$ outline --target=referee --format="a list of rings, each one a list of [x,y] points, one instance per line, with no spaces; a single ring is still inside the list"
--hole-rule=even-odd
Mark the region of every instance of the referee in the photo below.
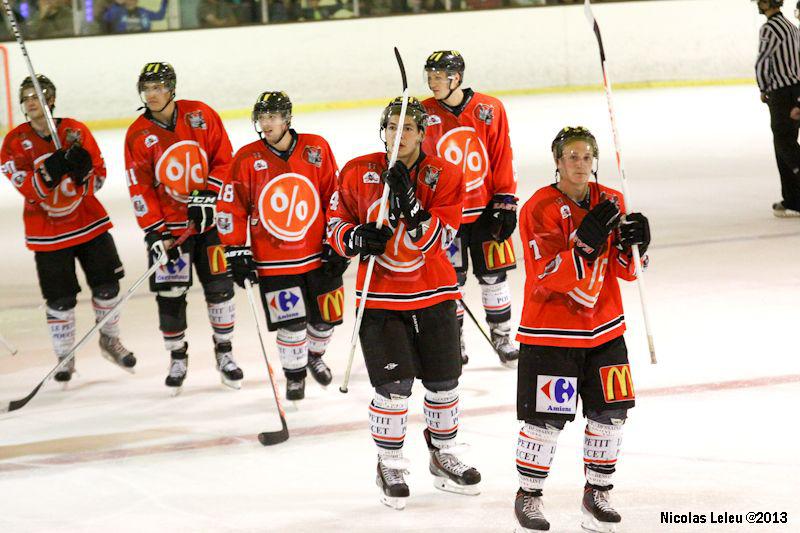
[[[755,67],[757,82],[761,92],[761,100],[769,107],[776,159],[781,181],[782,201],[773,204],[773,212],[776,217],[800,217],[800,145],[798,141],[800,122],[791,117],[800,118],[800,107],[800,30],[783,16],[780,9],[784,0],[757,0],[759,12],[767,17],[767,21],[759,30],[759,52]]]

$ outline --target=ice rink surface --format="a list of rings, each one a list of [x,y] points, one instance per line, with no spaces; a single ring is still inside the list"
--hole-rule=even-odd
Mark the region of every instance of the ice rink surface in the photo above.
[[[25,409],[0,417],[0,532],[210,531],[509,532],[514,529],[513,500],[517,486],[514,455],[518,424],[515,418],[516,373],[502,368],[474,325],[465,326],[471,359],[461,381],[462,412],[459,439],[472,447],[464,458],[483,472],[482,494],[473,498],[434,490],[424,444],[421,387],[414,388],[405,451],[411,460],[410,501],[402,513],[380,505],[375,481],[375,449],[367,428],[367,405],[373,395],[359,351],[348,396],[337,391],[345,366],[354,315],[336,330],[327,358],[336,382],[325,391],[309,380],[306,400],[287,407],[290,441],[268,449],[259,445],[256,434],[279,426],[247,299],[238,289],[234,355],[245,371],[244,388],[236,393],[219,384],[202,293],[195,286],[189,297],[190,371],[181,396],[172,399],[163,384],[168,362],[157,327],[155,300],[144,288],[129,303],[122,316],[123,340],[140,359],[133,377],[101,359],[95,339],[77,355],[78,374],[66,392],[51,383]],[[638,403],[629,416],[613,494],[624,532],[800,531],[800,461],[797,454],[800,371],[797,298],[800,293],[800,220],[773,218],[770,203],[779,199],[779,182],[772,152],[768,113],[754,86],[617,92],[615,100],[633,207],[649,215],[653,236],[646,282],[659,364],[650,366],[636,286],[624,285],[628,343]],[[31,253],[24,248],[20,196],[2,179],[0,198],[3,249],[0,282],[0,332],[21,349],[18,356],[0,355],[0,401],[22,398],[54,365]],[[597,134],[601,151],[600,182],[619,188],[604,95],[600,92],[506,98],[522,200],[554,179],[549,144],[560,127],[582,124]],[[122,147],[124,130],[96,132],[108,165],[108,181],[99,196],[109,210],[126,272],[123,289],[145,270],[144,245],[125,190]],[[579,531],[583,421],[579,419],[563,432],[545,492],[545,511],[555,532]],[[295,116],[297,131],[320,133],[328,139],[341,166],[352,157],[380,149],[377,108]],[[788,512],[788,525],[661,524],[660,513],[743,514],[751,511]],[[235,149],[256,138],[248,120],[226,123]],[[94,321],[86,288],[77,307],[79,337]],[[515,324],[521,311],[524,275],[522,267],[511,274]],[[469,280],[467,304],[482,315],[478,284]],[[354,264],[344,278],[348,305],[353,309]],[[272,334],[266,339],[272,364],[279,367]],[[78,110],[58,109],[79,119]]]

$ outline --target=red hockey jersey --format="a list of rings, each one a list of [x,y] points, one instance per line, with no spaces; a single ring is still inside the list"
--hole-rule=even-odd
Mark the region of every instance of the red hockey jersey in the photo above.
[[[69,176],[65,176],[58,185],[51,190],[46,187],[39,173],[43,168],[44,162],[56,149],[50,138],[44,139],[35,132],[29,123],[22,124],[13,129],[4,139],[0,153],[3,173],[10,179],[14,186],[25,198],[23,216],[27,248],[34,251],[54,251],[84,243],[109,230],[112,226],[106,211],[94,195],[101,188],[106,176],[106,168],[99,148],[89,129],[82,123],[69,118],[56,119],[58,136],[65,149],[77,142],[92,155],[93,169],[84,185],[77,187]]]
[[[456,276],[445,251],[454,238],[459,226],[464,191],[459,169],[438,157],[421,154],[419,160],[410,168],[411,178],[416,185],[416,196],[424,209],[431,214],[428,229],[415,244],[405,229],[404,219],[400,218],[383,255],[377,257],[367,294],[366,307],[383,309],[408,310],[425,308],[446,300],[454,300],[460,297]],[[339,191],[332,197],[328,214],[328,241],[340,255],[345,255],[344,233],[359,224],[377,221],[384,184],[380,174],[389,167],[384,152],[359,157],[347,163],[341,173]],[[361,261],[357,274],[356,291],[357,301],[361,298],[368,261]],[[388,224],[388,205],[383,223]]]
[[[236,153],[225,180],[218,203],[217,228],[222,243],[226,245],[245,245],[250,227],[250,245],[260,276],[268,276],[303,273],[319,267],[323,242],[325,238],[326,213],[330,199],[336,189],[338,170],[335,159],[327,142],[320,135],[296,134],[292,131],[294,139],[288,151],[280,154],[260,140],[248,144]]]
[[[463,172],[465,187],[462,223],[472,223],[479,217],[494,194],[516,194],[516,176],[513,165],[513,156],[509,136],[509,128],[505,109],[498,99],[465,89],[465,102],[458,113],[434,98],[428,98],[423,103],[428,113],[428,119],[423,148],[426,153],[435,154],[456,165]]]
[[[523,311],[516,340],[525,344],[585,348],[598,346],[623,334],[625,325],[618,278],[630,281],[635,280],[635,270],[630,250],[620,251],[613,243],[615,237],[613,232],[604,250],[595,262],[589,264],[574,250],[575,232],[588,212],[552,185],[540,189],[527,201],[520,212],[519,227],[524,250],[526,276]],[[590,182],[590,207],[598,205],[602,191],[609,198],[616,198],[621,209],[624,213],[623,197],[618,191]]]
[[[218,193],[232,157],[232,147],[221,120],[217,113],[204,103],[196,101],[177,100],[176,123],[173,130],[164,127],[142,115],[128,128],[125,143],[126,178],[137,221],[144,231],[169,229],[174,235],[178,235],[188,226],[186,205],[189,195],[195,190],[211,190]]]

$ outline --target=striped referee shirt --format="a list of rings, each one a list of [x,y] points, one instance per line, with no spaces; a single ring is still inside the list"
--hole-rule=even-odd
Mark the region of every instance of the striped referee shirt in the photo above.
[[[758,56],[755,67],[757,82],[761,92],[765,93],[784,87],[800,83],[800,30],[779,12],[769,18],[761,28],[759,34],[760,43]]]

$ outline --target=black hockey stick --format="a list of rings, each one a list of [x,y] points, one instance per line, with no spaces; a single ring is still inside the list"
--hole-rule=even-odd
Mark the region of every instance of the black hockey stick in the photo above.
[[[268,358],[261,330],[258,310],[252,290],[252,285],[249,279],[245,279],[245,288],[253,315],[262,352],[268,370],[268,374],[272,388],[274,397],[279,412],[282,429],[270,432],[262,432],[258,434],[258,440],[263,446],[276,445],[289,439],[289,433],[285,413],[282,407],[276,385],[272,368]]]
[[[502,355],[497,349],[491,339],[480,324],[475,316],[466,304],[462,298],[458,301],[476,326],[480,331],[485,339],[489,342],[493,350],[497,355],[502,357]]]
[[[351,340],[351,347],[343,383],[339,389],[341,393],[347,393],[350,375],[354,358],[355,351],[358,341],[358,336],[363,317],[369,287],[374,267],[376,256],[370,255],[368,264],[362,288],[356,320]],[[400,112],[398,126],[388,166],[390,170],[397,160],[401,136],[405,119],[408,101],[408,90],[406,72],[398,48],[394,46],[394,51],[401,74],[403,87],[401,110]],[[382,228],[389,192],[389,187],[386,182],[384,186],[376,225],[378,229]]]
[[[161,266],[161,262],[155,261],[153,263],[143,275],[134,282],[117,304],[113,306],[105,316],[95,323],[95,324],[70,351],[67,355],[60,359],[58,363],[40,382],[28,395],[23,398],[9,402],[7,406],[0,409],[0,413],[9,412],[20,409],[29,403],[49,379],[51,378],[69,362],[74,358],[78,350],[99,330],[105,325],[128,300],[138,288],[145,281]],[[191,225],[169,248],[173,248],[181,245],[195,231]]]
[[[604,48],[599,26],[592,12],[590,0],[585,0],[584,7],[585,15],[595,35],[598,42],[603,81],[608,107],[616,153],[617,166],[622,185],[627,213],[632,211],[632,204],[627,182],[621,151],[612,96],[612,85],[608,73]],[[656,364],[657,362],[651,326],[646,303],[642,264],[638,246],[632,246],[632,250],[640,298],[650,355],[651,363]]]

